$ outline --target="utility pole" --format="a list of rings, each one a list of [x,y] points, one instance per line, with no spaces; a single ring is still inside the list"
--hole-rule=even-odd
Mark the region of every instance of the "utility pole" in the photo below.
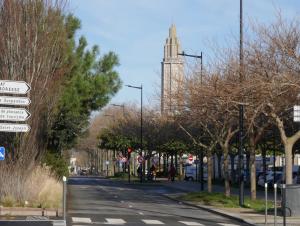
[[[141,105],[140,118],[141,116],[140,121],[140,151],[139,155],[142,156],[143,156],[142,152],[143,148],[143,87],[141,83],[141,86],[139,86],[125,85],[128,87],[138,89],[141,91],[141,102],[140,100]],[[143,163],[141,163],[142,173],[141,172],[140,182],[142,183],[144,175],[145,169],[145,164]]]
[[[239,204],[240,206],[244,206],[244,162],[243,157],[244,153],[243,138],[243,121],[244,109],[244,105],[241,103],[239,106]],[[240,75],[240,83],[242,83],[244,79],[244,64],[243,43],[243,0],[240,0],[240,63],[239,67]]]

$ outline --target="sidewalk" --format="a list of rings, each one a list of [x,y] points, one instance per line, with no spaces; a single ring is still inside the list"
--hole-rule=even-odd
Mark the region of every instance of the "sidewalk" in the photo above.
[[[260,213],[255,212],[254,210],[243,208],[218,208],[210,206],[203,205],[195,202],[183,202],[183,203],[207,210],[211,212],[215,213],[232,218],[239,221],[247,223],[251,225],[256,225],[260,226],[265,225],[265,215]],[[156,179],[161,182],[160,184],[167,187],[171,188],[175,188],[183,192],[167,194],[166,197],[178,201],[178,197],[183,194],[189,192],[193,192],[200,191],[200,183],[196,182],[179,181],[171,182],[164,179]],[[286,226],[300,226],[300,217],[286,217]],[[274,225],[274,217],[273,213],[269,213],[267,219],[268,225]],[[224,192],[224,187],[217,185],[213,185],[213,192]],[[277,216],[276,220],[278,226],[283,225],[283,217]],[[256,196],[260,199],[264,199],[264,191],[258,191]],[[269,196],[269,200],[273,201],[273,191],[270,191],[268,195]],[[232,188],[232,194],[238,195],[238,189]],[[245,189],[245,195],[247,196],[251,195],[249,189]],[[280,212],[279,208],[276,212]]]

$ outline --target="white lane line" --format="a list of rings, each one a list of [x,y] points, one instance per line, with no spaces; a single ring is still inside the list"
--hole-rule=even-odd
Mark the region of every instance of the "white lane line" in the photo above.
[[[238,226],[240,225],[232,224],[222,223],[218,223],[219,225],[224,226]]]
[[[204,226],[204,225],[197,222],[182,221],[181,221],[179,221],[180,223],[191,226]]]
[[[145,224],[154,225],[163,225],[164,223],[158,220],[148,220],[144,219],[142,220]]]
[[[92,223],[92,222],[90,218],[86,218],[72,217],[72,222],[77,223]]]
[[[138,212],[138,214],[143,215],[145,214],[142,212]]]
[[[123,219],[109,218],[105,218],[106,221],[108,221],[104,224],[122,224],[120,225],[125,224],[126,224],[126,220],[125,222]]]

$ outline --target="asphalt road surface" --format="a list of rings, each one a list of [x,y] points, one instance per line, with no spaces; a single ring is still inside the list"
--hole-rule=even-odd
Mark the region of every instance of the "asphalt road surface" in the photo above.
[[[150,225],[156,225],[183,226],[187,225],[210,226],[242,226],[247,225],[194,207],[192,207],[169,199],[163,195],[179,192],[178,190],[158,184],[130,184],[99,178],[85,177],[69,178],[68,187],[68,205],[67,226],[74,226],[101,225],[145,226]]]

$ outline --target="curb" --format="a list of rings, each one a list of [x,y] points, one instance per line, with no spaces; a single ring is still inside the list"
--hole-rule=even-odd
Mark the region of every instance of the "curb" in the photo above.
[[[208,207],[203,205],[199,205],[184,201],[182,201],[168,195],[162,195],[165,197],[173,201],[180,202],[186,205],[201,209],[215,214],[238,221],[241,223],[245,223],[249,225],[250,226],[257,226],[254,223],[248,220],[243,219],[237,216],[230,214],[229,213],[224,211],[211,208]]]

